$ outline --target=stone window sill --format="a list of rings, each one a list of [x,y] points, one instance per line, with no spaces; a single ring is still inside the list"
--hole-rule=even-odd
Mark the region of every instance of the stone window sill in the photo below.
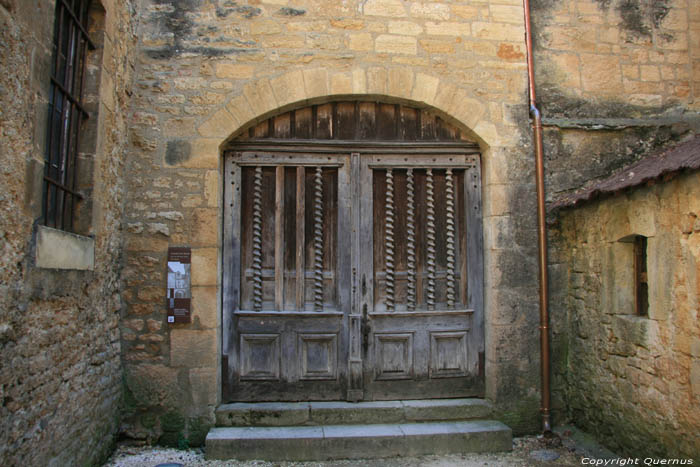
[[[94,270],[94,238],[87,237],[43,226],[39,226],[37,231],[35,265],[39,268],[69,270]]]

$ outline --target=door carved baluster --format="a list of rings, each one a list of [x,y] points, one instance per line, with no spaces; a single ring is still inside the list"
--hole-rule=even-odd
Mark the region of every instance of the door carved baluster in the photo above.
[[[426,176],[426,211],[427,225],[426,229],[427,257],[427,262],[428,282],[426,298],[427,308],[431,311],[435,309],[436,269],[436,245],[435,216],[434,183],[432,169],[428,168]]]
[[[390,167],[386,172],[386,203],[385,226],[385,242],[386,304],[387,311],[394,311],[395,307],[395,269],[394,252],[395,248],[394,241],[394,186],[393,171]]]
[[[454,308],[455,304],[455,246],[455,207],[454,186],[452,168],[446,169],[446,246],[447,250],[446,255],[446,296],[448,308]]]
[[[314,180],[314,274],[314,311],[323,311],[323,191],[322,168],[316,166]]]
[[[296,305],[297,309],[303,311],[305,307],[305,280],[304,276],[305,272],[305,191],[305,169],[303,165],[296,168]]]
[[[414,312],[416,305],[416,248],[415,237],[416,233],[415,222],[415,191],[413,169],[408,167],[407,172],[407,246],[407,309]]]
[[[253,209],[253,224],[252,229],[253,237],[252,242],[253,276],[253,307],[256,312],[262,310],[263,298],[262,259],[262,166],[255,167],[254,178]]]

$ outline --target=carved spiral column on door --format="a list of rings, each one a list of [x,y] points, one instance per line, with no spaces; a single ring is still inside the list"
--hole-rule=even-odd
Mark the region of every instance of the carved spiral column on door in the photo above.
[[[447,306],[454,309],[456,296],[455,290],[455,207],[454,186],[452,169],[448,168],[446,171],[446,246],[447,250],[446,255],[446,292]]]
[[[262,167],[259,166],[255,168],[254,181],[252,234],[253,232],[252,247],[253,277],[253,306],[254,310],[258,311],[262,310],[263,297],[262,260]]]
[[[394,311],[395,307],[395,281],[394,242],[394,184],[393,171],[390,167],[386,172],[386,205],[385,228],[385,258],[386,280],[386,307],[387,311]]]
[[[314,207],[313,211],[314,225],[314,298],[314,311],[323,311],[323,192],[322,167],[316,167],[314,178]]]
[[[435,216],[434,183],[432,169],[427,169],[426,180],[426,212],[427,224],[426,228],[427,258],[426,262],[428,275],[426,299],[428,310],[435,310],[436,272],[436,245]]]
[[[415,310],[416,304],[416,248],[415,207],[415,185],[413,172],[413,168],[407,168],[407,206],[406,210],[407,216],[406,226],[407,234],[407,308],[410,311]]]

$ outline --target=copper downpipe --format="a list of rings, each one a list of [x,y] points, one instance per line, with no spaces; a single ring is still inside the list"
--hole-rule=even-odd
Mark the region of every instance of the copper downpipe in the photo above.
[[[547,239],[545,213],[543,142],[541,114],[536,105],[531,22],[529,0],[523,0],[527,51],[527,63],[529,86],[529,108],[533,126],[535,151],[537,206],[538,246],[539,286],[541,375],[541,399],[542,429],[544,433],[551,432],[550,403],[550,368],[548,294],[547,267]]]

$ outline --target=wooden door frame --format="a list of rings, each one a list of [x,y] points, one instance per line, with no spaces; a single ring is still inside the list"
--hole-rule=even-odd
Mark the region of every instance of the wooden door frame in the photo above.
[[[409,157],[413,155],[435,155],[458,154],[471,156],[475,162],[473,168],[466,170],[465,187],[468,196],[467,225],[477,226],[473,235],[467,235],[467,251],[476,252],[468,256],[468,308],[476,310],[473,326],[479,328],[481,339],[471,344],[470,350],[479,354],[479,379],[484,383],[484,266],[481,178],[481,157],[478,145],[468,142],[450,142],[398,141],[376,142],[328,140],[293,140],[273,140],[247,141],[229,144],[224,153],[223,202],[222,301],[221,370],[222,398],[226,400],[227,386],[234,370],[235,344],[231,338],[234,334],[235,319],[230,311],[238,306],[241,279],[239,269],[234,267],[235,251],[240,249],[240,216],[233,215],[241,209],[239,192],[241,188],[241,174],[234,161],[235,152],[256,151],[278,153],[301,153],[309,156],[334,153],[350,155],[350,179],[361,176],[360,156],[368,154],[400,154]],[[363,297],[361,280],[356,273],[362,270],[359,253],[362,243],[359,232],[350,240],[352,272],[348,272],[351,282],[351,304],[346,327],[348,334],[348,353],[346,391],[347,400],[355,401],[362,400],[364,396],[362,348],[363,344],[362,307],[366,302],[368,294]],[[353,220],[359,222],[362,201],[358,188],[357,193],[353,192],[350,203]]]

